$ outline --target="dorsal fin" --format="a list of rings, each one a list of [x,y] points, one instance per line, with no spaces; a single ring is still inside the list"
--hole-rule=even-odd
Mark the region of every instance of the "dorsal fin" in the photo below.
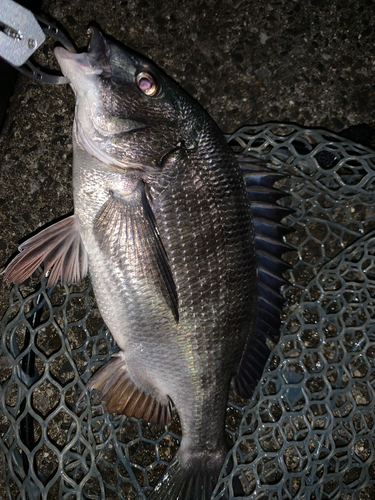
[[[277,172],[271,171],[260,165],[258,161],[250,158],[238,158],[244,178],[250,201],[254,228],[258,286],[258,293],[257,316],[254,328],[248,339],[237,373],[234,379],[236,390],[242,397],[250,398],[256,385],[261,377],[270,353],[270,349],[267,343],[268,339],[275,343],[279,334],[280,326],[280,314],[284,302],[279,289],[285,282],[283,274],[290,266],[281,259],[282,254],[293,249],[283,241],[283,236],[290,233],[291,229],[281,224],[281,220],[291,213],[292,211],[277,204],[277,200],[287,195],[281,191],[273,188],[273,184],[285,176]]]

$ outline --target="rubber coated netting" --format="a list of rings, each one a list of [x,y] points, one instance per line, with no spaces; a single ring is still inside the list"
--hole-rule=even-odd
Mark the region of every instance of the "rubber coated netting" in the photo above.
[[[375,499],[374,406],[375,339],[375,152],[326,131],[270,123],[262,126],[243,128],[228,138],[237,154],[255,156],[270,163],[271,168],[291,175],[278,184],[290,195],[282,203],[296,210],[285,222],[296,230],[286,238],[297,250],[284,256],[294,266],[288,276],[290,283],[284,290],[286,301],[280,342],[273,350],[263,376],[250,402],[242,400],[231,392],[227,412],[226,428],[232,448],[213,498],[233,498],[233,477],[239,477],[247,498],[260,500],[303,499]],[[0,355],[0,423],[3,484],[9,499],[127,499],[144,499],[155,485],[178,448],[180,431],[177,413],[169,428],[160,428],[132,418],[107,414],[95,400],[88,406],[88,395],[78,409],[75,402],[92,373],[107,360],[116,347],[99,314],[89,280],[74,286],[45,289],[45,280],[36,288],[34,279],[11,290],[9,308],[3,319]]]

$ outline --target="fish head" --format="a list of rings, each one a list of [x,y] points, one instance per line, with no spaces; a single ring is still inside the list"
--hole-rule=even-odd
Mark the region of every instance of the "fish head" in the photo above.
[[[91,27],[91,38],[87,52],[72,53],[62,47],[55,48],[55,55],[63,73],[69,80],[76,97],[75,126],[75,133],[77,141],[88,153],[105,163],[127,169],[139,169],[143,170],[160,168],[166,155],[183,145],[188,149],[196,148],[204,121],[204,112],[195,101],[161,70],[145,57],[104,36],[97,27]]]

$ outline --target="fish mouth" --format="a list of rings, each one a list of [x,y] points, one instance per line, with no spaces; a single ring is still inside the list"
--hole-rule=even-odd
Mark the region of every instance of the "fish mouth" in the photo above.
[[[90,37],[87,54],[89,63],[93,68],[102,70],[101,76],[105,78],[110,78],[112,74],[110,62],[111,50],[109,43],[102,33],[97,27],[93,25],[89,27]]]
[[[64,75],[72,81],[73,73],[79,68],[84,74],[91,75],[100,75],[104,78],[109,78],[112,76],[111,63],[110,65],[111,51],[110,44],[99,29],[95,26],[90,26],[89,31],[91,35],[87,51],[79,53],[73,53],[66,47],[56,47],[54,53],[56,57]]]

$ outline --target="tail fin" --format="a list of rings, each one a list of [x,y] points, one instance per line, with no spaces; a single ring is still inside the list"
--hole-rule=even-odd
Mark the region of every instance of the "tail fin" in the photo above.
[[[198,463],[185,468],[181,463],[177,455],[171,463],[152,493],[147,500],[209,500],[217,482],[222,464],[216,468],[208,468],[207,464]]]

